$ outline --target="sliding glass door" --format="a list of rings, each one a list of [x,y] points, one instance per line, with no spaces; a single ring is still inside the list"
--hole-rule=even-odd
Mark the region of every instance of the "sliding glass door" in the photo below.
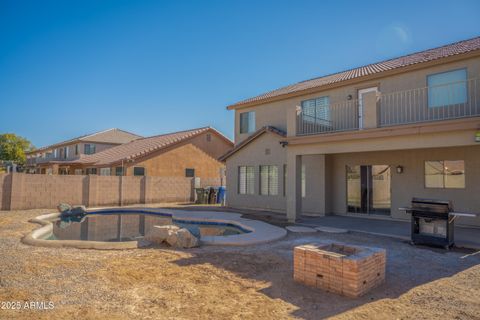
[[[347,182],[347,212],[370,214],[390,214],[391,200],[391,192],[390,188],[391,180],[391,173],[390,166],[386,165],[359,165],[355,166],[346,166],[347,174],[346,173]]]

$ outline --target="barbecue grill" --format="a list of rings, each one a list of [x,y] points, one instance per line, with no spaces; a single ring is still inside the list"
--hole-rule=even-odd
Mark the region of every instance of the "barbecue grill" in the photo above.
[[[453,206],[451,201],[430,199],[413,198],[411,202],[411,207],[407,208],[399,208],[399,209],[411,214],[411,239],[414,244],[420,244],[436,246],[441,246],[447,248],[451,247],[454,243],[454,221],[457,216],[474,217],[477,215],[469,213],[453,212]]]

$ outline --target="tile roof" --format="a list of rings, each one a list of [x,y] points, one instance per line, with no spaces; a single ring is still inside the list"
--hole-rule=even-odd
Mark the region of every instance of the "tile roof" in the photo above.
[[[50,145],[39,148],[25,154],[34,154],[49,149],[72,143],[81,141],[85,141],[103,143],[119,144],[129,142],[135,139],[142,138],[142,136],[123,130],[116,128],[113,128],[101,131],[76,137],[68,140],[63,141]]]
[[[447,57],[466,53],[480,49],[480,37],[474,38],[450,44],[440,47],[419,52],[384,61],[356,68],[333,74],[304,81],[274,90],[239,102],[231,105],[226,108],[231,109],[244,105],[259,103],[269,99],[289,94],[295,93],[314,88],[320,88],[323,86],[328,85],[383,72],[408,66],[427,62]]]
[[[243,140],[239,143],[231,150],[226,153],[219,158],[220,161],[224,161],[232,155],[238,151],[263,134],[269,132],[277,135],[283,138],[286,137],[286,132],[273,126],[264,126],[250,135],[250,136]]]
[[[208,131],[214,132],[226,140],[233,144],[230,140],[212,127],[204,127],[200,128],[172,133],[138,139],[125,144],[119,145],[91,155],[83,155],[77,160],[70,161],[71,164],[91,164],[95,166],[105,165],[130,160],[147,155],[150,153],[169,147],[194,137]]]

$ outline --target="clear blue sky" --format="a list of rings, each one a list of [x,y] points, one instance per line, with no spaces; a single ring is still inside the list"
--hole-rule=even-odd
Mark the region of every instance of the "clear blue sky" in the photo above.
[[[116,127],[146,135],[210,125],[233,137],[233,112],[226,111],[225,105],[295,82],[480,35],[480,1],[227,1],[87,1],[38,1],[0,0],[0,133],[13,132],[31,140],[37,147],[91,132]]]

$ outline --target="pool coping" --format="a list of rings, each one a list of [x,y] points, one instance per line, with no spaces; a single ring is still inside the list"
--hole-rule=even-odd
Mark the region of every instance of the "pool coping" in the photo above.
[[[277,240],[287,235],[287,231],[283,228],[277,227],[261,221],[242,218],[242,214],[238,213],[213,211],[190,211],[173,209],[155,208],[139,208],[131,207],[127,208],[109,207],[104,207],[100,208],[89,208],[87,212],[93,214],[101,214],[104,210],[107,215],[108,211],[112,211],[130,213],[134,212],[147,214],[168,216],[180,222],[206,222],[210,224],[226,224],[238,227],[249,232],[236,235],[222,236],[203,236],[199,239],[202,245],[244,246],[269,242]],[[113,250],[124,249],[133,249],[141,247],[140,241],[111,242],[97,241],[71,240],[46,240],[45,237],[53,232],[53,225],[51,220],[58,218],[61,214],[56,212],[40,215],[28,221],[42,225],[33,230],[22,238],[22,242],[29,245],[47,247],[55,247],[60,248],[69,247],[85,249]]]

